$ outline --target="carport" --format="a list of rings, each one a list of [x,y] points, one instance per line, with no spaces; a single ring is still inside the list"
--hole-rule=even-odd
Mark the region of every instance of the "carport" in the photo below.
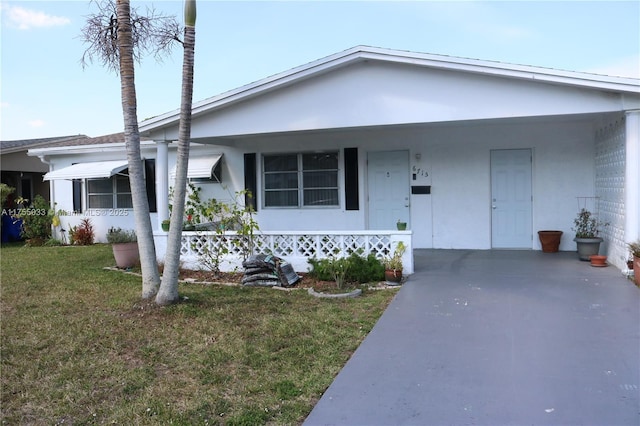
[[[578,260],[574,252],[547,253],[528,251],[415,250],[415,272],[399,292],[374,328],[327,390],[306,421],[305,425],[459,425],[467,424],[504,425],[637,425],[640,421],[640,290],[614,267],[596,268]]]

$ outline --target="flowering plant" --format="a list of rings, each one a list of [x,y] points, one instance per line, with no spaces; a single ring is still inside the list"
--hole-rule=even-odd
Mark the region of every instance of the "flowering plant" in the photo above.
[[[576,233],[576,238],[597,238],[600,231],[600,226],[607,226],[609,223],[603,223],[598,221],[596,217],[588,210],[584,208],[582,208],[574,220],[574,227],[572,228]]]

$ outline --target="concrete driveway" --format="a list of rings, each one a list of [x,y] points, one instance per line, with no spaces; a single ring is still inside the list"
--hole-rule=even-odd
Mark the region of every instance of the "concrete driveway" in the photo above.
[[[372,331],[329,387],[304,424],[308,426],[319,425],[640,425],[640,290],[614,267],[596,268],[578,260],[576,253],[565,252],[550,254],[534,251],[417,250],[415,254],[416,271],[399,292]]]

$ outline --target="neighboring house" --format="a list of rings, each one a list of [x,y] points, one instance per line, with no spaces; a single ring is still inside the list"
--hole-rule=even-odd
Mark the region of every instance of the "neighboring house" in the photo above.
[[[60,144],[72,144],[79,140],[87,139],[85,135],[68,136],[22,140],[0,141],[0,166],[1,182],[15,188],[15,192],[11,196],[9,203],[18,198],[23,198],[31,201],[36,195],[40,195],[49,201],[49,184],[42,179],[44,174],[49,171],[48,165],[33,157],[27,155],[28,149],[56,146]],[[15,207],[11,205],[7,207]]]
[[[3,211],[2,220],[2,242],[15,240],[21,238],[20,223],[11,217],[11,213],[14,209],[22,207],[15,201],[21,199],[27,200],[27,206],[38,194],[46,200],[50,200],[49,182],[43,181],[43,175],[49,170],[49,166],[38,159],[27,155],[28,149],[56,146],[60,144],[72,144],[88,137],[84,135],[68,136],[22,140],[0,141],[0,181],[14,189],[2,207]]]
[[[576,250],[571,227],[582,202],[598,197],[593,207],[605,223],[603,252],[622,270],[628,255],[625,242],[640,239],[640,80],[359,46],[196,103],[193,108],[191,171],[198,162],[207,161],[208,175],[216,164],[221,164],[221,182],[199,183],[206,195],[224,199],[245,187],[254,193],[252,202],[262,232],[294,236],[270,243],[284,255],[328,253],[338,243],[375,250],[382,240],[408,240],[411,248],[474,249],[541,249],[536,232],[547,228],[565,231],[560,250]],[[175,111],[141,122],[141,134],[154,142],[144,145],[143,156],[155,159],[157,224],[168,216],[168,198],[180,113]],[[124,158],[124,150],[55,153],[47,149],[37,151],[51,162],[53,172],[74,162],[93,162]],[[55,182],[55,192],[70,201],[72,193],[71,184]],[[406,233],[392,231],[398,219],[410,223]],[[155,235],[159,253],[163,253],[165,233]],[[182,252],[189,255],[194,244],[185,244]],[[307,249],[312,235],[316,235],[314,249]],[[94,194],[85,187],[84,197],[90,199]]]

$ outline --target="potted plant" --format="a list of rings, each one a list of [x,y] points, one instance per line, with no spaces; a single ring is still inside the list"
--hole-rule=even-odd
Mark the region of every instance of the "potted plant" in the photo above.
[[[558,230],[542,230],[538,231],[539,239],[542,247],[542,251],[546,253],[551,253],[558,252],[561,239],[563,232]]]
[[[166,232],[169,231],[170,221],[169,219],[166,219],[162,221],[161,226],[162,230]]]
[[[397,228],[397,230],[405,231],[407,227],[407,223],[402,221],[399,218],[396,224]]]
[[[107,242],[112,244],[112,248],[117,267],[125,269],[130,268],[137,264],[139,260],[139,256],[137,240],[137,236],[133,230],[124,230],[120,228],[110,227],[107,233]]]
[[[599,223],[597,219],[589,210],[582,208],[574,220],[574,227],[572,228],[576,234],[574,240],[577,244],[577,249],[580,260],[589,261],[591,255],[597,255],[599,251],[600,243],[604,240],[598,236],[600,226],[606,226],[606,224]]]
[[[640,240],[627,244],[633,257],[633,265],[634,277],[634,281],[636,285],[640,286]]]
[[[399,284],[402,278],[402,272],[403,266],[402,261],[402,257],[406,250],[405,244],[401,241],[397,243],[397,244],[393,254],[383,259],[383,264],[385,268],[385,279],[389,284],[394,285]]]

